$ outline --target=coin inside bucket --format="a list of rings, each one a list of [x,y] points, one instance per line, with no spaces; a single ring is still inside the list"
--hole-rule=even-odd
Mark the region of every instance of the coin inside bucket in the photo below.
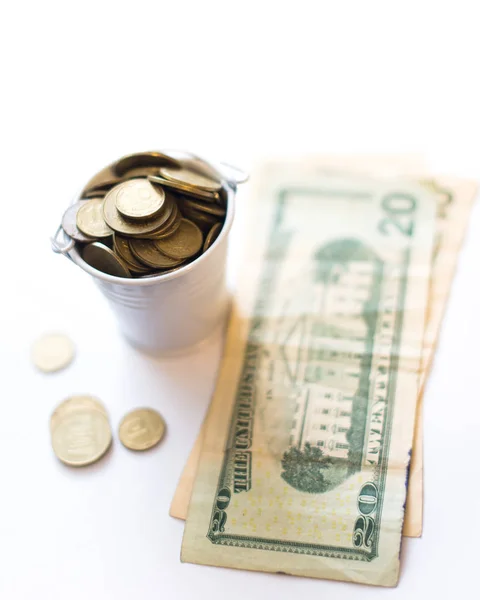
[[[165,202],[165,194],[163,190],[150,184],[147,179],[134,179],[122,187],[116,195],[115,200],[117,210],[126,218],[145,220],[158,214]]]
[[[212,245],[220,233],[227,217],[227,201],[229,185],[208,163],[188,153],[178,155],[159,152],[145,152],[125,156],[105,168],[89,180],[78,202],[66,211],[63,220],[63,230],[70,236],[85,262],[96,269],[110,275],[127,278],[141,278],[164,274],[195,260]]]
[[[105,245],[98,242],[94,242],[85,247],[83,254],[83,258],[89,265],[98,270],[111,275],[122,277],[131,277],[128,267],[124,261]]]

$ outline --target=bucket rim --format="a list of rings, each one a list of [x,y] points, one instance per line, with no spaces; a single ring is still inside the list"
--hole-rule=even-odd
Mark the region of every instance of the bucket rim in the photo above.
[[[131,278],[115,276],[105,273],[94,268],[84,261],[76,245],[67,254],[75,264],[94,278],[99,279],[105,282],[132,287],[149,287],[165,281],[169,281],[187,274],[193,270],[203,261],[207,260],[210,255],[214,252],[217,246],[229,235],[233,222],[235,211],[236,190],[225,181],[224,186],[227,193],[227,210],[224,224],[220,233],[215,241],[206,252],[191,262],[171,272],[150,277],[140,278]],[[72,204],[80,200],[80,196],[74,198]]]

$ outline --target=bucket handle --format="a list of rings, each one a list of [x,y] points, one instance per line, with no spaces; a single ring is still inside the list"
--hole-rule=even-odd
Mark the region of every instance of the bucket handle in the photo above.
[[[250,178],[247,172],[229,163],[221,161],[219,165],[226,168],[235,174],[234,178],[229,177],[229,181],[234,183],[238,185],[245,182]]]
[[[61,225],[59,225],[54,235],[50,239],[51,244],[53,252],[63,255],[70,259],[69,253],[75,245],[75,240],[66,234]],[[59,240],[59,236],[62,231],[67,242],[63,245]]]

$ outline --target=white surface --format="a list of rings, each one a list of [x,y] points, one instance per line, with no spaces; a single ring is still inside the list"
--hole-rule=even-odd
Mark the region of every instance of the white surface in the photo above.
[[[424,538],[405,542],[400,586],[390,591],[361,586],[179,564],[183,523],[168,517],[170,499],[208,402],[221,349],[218,337],[196,355],[157,361],[133,352],[120,338],[106,304],[85,274],[49,250],[48,237],[54,231],[64,207],[86,176],[123,153],[160,147],[185,148],[249,168],[258,156],[286,152],[414,151],[425,154],[436,168],[479,177],[478,19],[475,2],[231,2],[45,2],[7,2],[2,8],[0,47],[2,61],[0,127],[1,244],[0,325],[1,417],[0,434],[0,598],[11,600],[204,598],[208,599],[323,598],[374,598],[477,597],[478,543],[480,539],[478,433],[480,411],[478,383],[480,213],[476,206],[451,297],[433,373],[426,393],[425,472],[426,493]],[[160,409],[168,424],[168,436],[156,450],[142,455],[133,454],[116,442],[110,456],[94,467],[75,471],[59,465],[50,448],[48,421],[54,405],[73,392],[94,392],[107,404],[114,428],[127,409],[143,404]],[[51,377],[35,372],[29,361],[29,347],[36,334],[53,329],[71,333],[79,352],[72,368]]]

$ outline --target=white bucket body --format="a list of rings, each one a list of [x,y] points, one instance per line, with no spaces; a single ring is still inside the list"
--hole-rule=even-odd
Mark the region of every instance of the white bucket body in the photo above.
[[[209,249],[197,259],[176,271],[150,278],[128,279],[109,275],[95,269],[86,263],[76,247],[69,251],[69,255],[73,262],[91,275],[109,302],[117,317],[121,331],[127,340],[136,347],[147,352],[156,354],[178,351],[197,344],[211,335],[226,319],[229,301],[226,285],[226,264],[228,237],[232,225],[234,213],[235,191],[232,187],[226,185],[227,197],[227,212],[224,225],[217,239]]]

